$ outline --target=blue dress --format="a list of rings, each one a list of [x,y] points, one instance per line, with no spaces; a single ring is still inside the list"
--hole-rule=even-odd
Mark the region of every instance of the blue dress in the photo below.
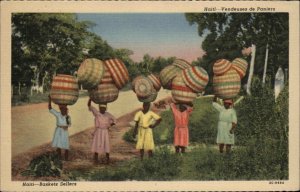
[[[55,147],[63,149],[69,149],[69,137],[68,130],[65,130],[62,128],[58,126],[70,126],[71,124],[71,119],[69,116],[69,125],[67,124],[66,117],[68,116],[64,116],[59,112],[54,109],[50,109],[49,112],[53,114],[56,118],[56,124],[57,126],[55,130],[52,142],[52,147]]]

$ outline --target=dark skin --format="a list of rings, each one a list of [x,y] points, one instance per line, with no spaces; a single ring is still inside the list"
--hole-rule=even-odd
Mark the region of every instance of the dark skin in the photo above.
[[[107,109],[108,108],[99,105],[99,111],[101,114],[105,114],[105,113]],[[98,157],[98,153],[94,153],[94,162],[97,163],[99,162]],[[110,158],[109,153],[106,153],[106,156],[107,164],[109,164],[109,160]],[[92,106],[91,105],[92,100],[90,98],[88,101],[88,107]],[[115,124],[116,123],[112,123],[111,126],[114,126]],[[92,136],[94,136],[94,133],[92,133]]]
[[[68,110],[67,105],[59,105],[59,107],[60,111],[63,116],[67,116],[68,114]],[[51,97],[52,96],[48,95],[48,109],[51,110],[52,108],[51,101],[52,103]],[[61,158],[61,150],[60,148],[56,148],[58,149],[56,150],[59,157]],[[66,148],[65,153],[65,160],[68,161],[68,151]],[[68,126],[59,126],[65,130],[68,130]]]
[[[231,145],[229,144],[219,144],[219,150],[221,154],[222,152],[223,154],[224,148],[225,145],[226,153],[230,153],[231,149]],[[230,129],[230,133],[233,134],[235,129],[237,125],[236,123],[232,122],[232,128]],[[224,102],[224,105],[225,109],[229,109],[232,104],[230,103]],[[217,97],[215,96],[214,95],[213,102],[217,102]]]
[[[185,153],[185,151],[186,147],[182,146],[175,146],[175,152],[178,153],[180,152],[181,149],[181,153]],[[177,106],[180,112],[184,112],[186,109],[187,111],[187,109],[186,105],[182,104],[177,104]],[[191,104],[189,104],[190,107],[194,107],[193,106],[192,102]]]
[[[150,109],[151,104],[149,103],[143,103],[143,107],[142,111],[145,115]],[[161,119],[159,119],[154,123],[155,124],[148,126],[152,129],[156,127],[161,121]],[[136,137],[137,133],[138,127],[139,122],[136,122],[134,130],[134,135],[132,136]],[[140,149],[140,152],[141,160],[143,160],[144,153],[144,149]],[[151,150],[148,151],[148,156],[151,157],[153,156],[153,151]]]

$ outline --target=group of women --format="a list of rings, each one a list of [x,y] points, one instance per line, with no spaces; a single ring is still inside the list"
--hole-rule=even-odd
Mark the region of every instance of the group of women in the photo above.
[[[107,105],[103,104],[99,104],[99,110],[92,106],[92,102],[90,98],[87,105],[90,112],[91,111],[95,118],[95,128],[92,134],[93,138],[91,145],[91,150],[94,154],[94,162],[98,164],[98,154],[106,153],[106,163],[109,164],[110,143],[109,142],[109,129],[116,124],[116,118],[107,111]],[[135,124],[134,133],[133,137],[137,136],[137,142],[136,147],[140,152],[140,157],[143,161],[145,150],[150,158],[153,156],[153,151],[155,147],[152,129],[156,127],[162,121],[161,117],[150,109],[152,103],[143,103],[142,109],[135,114],[134,118]],[[225,152],[228,153],[231,151],[231,147],[234,143],[234,130],[237,124],[237,118],[235,110],[233,108],[233,101],[230,99],[223,100],[223,105],[220,105],[217,101],[217,97],[214,97],[212,105],[219,113],[218,130],[216,142],[219,146],[220,153],[223,153],[225,146]],[[176,153],[185,153],[187,147],[189,143],[189,128],[188,130],[189,117],[193,110],[193,105],[179,104],[170,103],[170,105],[173,115],[175,124],[174,133],[174,145]],[[48,104],[49,112],[53,114],[56,118],[56,127],[52,142],[52,147],[56,148],[57,153],[61,159],[62,155],[61,149],[65,149],[64,160],[68,161],[69,140],[68,129],[71,125],[71,119],[68,113],[67,105],[58,105],[61,112],[59,112],[52,108],[50,95]]]

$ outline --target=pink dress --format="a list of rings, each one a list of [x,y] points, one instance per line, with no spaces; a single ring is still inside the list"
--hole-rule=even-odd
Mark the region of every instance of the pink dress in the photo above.
[[[172,103],[171,105],[171,109],[172,109],[175,122],[174,137],[174,145],[177,146],[181,146],[185,147],[188,146],[189,142],[189,136],[188,125],[190,113],[193,111],[193,108],[189,107],[183,112],[181,112],[176,108],[175,104]]]
[[[91,106],[90,105],[89,109],[93,114],[95,117],[95,129],[92,143],[91,147],[91,151],[95,153],[109,153],[110,151],[109,135],[108,130],[112,123],[116,123],[116,120],[110,113],[106,112],[103,114],[102,114],[95,108]]]

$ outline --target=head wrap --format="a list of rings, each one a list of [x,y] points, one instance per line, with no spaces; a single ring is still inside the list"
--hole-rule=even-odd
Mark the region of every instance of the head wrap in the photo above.
[[[223,101],[224,103],[233,104],[233,103],[232,99],[224,99]]]
[[[99,107],[107,108],[107,104],[99,104]]]

